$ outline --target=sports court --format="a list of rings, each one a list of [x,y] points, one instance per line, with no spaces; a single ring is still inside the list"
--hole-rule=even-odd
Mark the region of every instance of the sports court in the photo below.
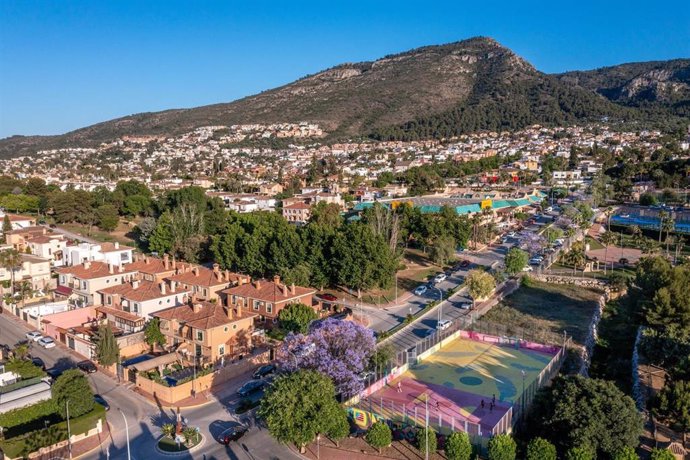
[[[424,425],[428,406],[429,422],[438,429],[459,429],[475,435],[487,435],[506,431],[511,423],[514,404],[520,404],[523,390],[535,385],[541,385],[545,378],[545,368],[553,368],[551,364],[560,348],[521,341],[510,341],[503,338],[463,331],[463,335],[423,359],[403,374],[358,404],[359,408],[392,420]]]

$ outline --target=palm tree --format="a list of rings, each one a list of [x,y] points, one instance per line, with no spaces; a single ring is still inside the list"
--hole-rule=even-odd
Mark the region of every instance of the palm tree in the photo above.
[[[11,277],[11,292],[14,296],[15,288],[15,277],[16,271],[20,269],[23,265],[23,261],[20,253],[15,249],[9,249],[0,252],[0,266],[10,271]]]
[[[610,220],[614,212],[613,207],[609,206],[605,209],[604,213],[607,218],[607,231],[610,232]]]
[[[639,248],[641,247],[644,242],[644,236],[643,236],[641,228],[636,225],[631,227],[631,232],[633,245]]]
[[[568,264],[573,264],[573,275],[575,275],[576,270],[578,266],[583,266],[583,271],[586,261],[586,257],[584,251],[584,246],[582,242],[577,242],[573,244],[571,249],[564,257],[564,261]]]
[[[666,234],[665,238],[666,248],[667,255],[668,255],[669,239],[669,234],[675,231],[675,222],[673,216],[669,214],[668,218],[661,222],[661,228]]]
[[[668,212],[662,210],[659,214],[659,220],[660,218],[659,227],[659,235],[658,242],[661,243],[662,232],[663,232],[665,224],[668,218],[670,217]]]
[[[172,439],[174,436],[176,429],[175,425],[171,423],[166,423],[162,425],[161,429],[162,433],[164,436]]]
[[[22,281],[19,285],[19,289],[14,295],[19,294],[22,304],[22,308],[24,308],[26,299],[31,297],[33,292],[33,288],[30,282],[26,281]]]
[[[600,238],[601,242],[605,245],[605,274],[607,269],[608,257],[607,259],[609,246],[615,243],[617,238],[617,236],[613,233],[609,231],[606,231]]]
[[[182,433],[185,439],[185,443],[189,446],[193,445],[195,440],[198,436],[198,433],[195,427],[188,426],[184,428]]]

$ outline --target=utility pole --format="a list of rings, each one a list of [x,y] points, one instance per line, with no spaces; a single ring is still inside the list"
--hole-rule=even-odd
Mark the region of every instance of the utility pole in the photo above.
[[[429,448],[428,444],[429,428],[429,419],[428,398],[428,392],[426,395],[426,407],[425,428],[425,460],[429,460]]]

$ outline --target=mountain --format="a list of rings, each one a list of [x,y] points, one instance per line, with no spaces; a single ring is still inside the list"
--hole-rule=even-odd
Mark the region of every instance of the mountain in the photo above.
[[[632,107],[667,109],[672,113],[682,116],[690,116],[690,59],[675,59],[677,60],[630,63],[587,71],[578,71],[568,72],[557,75],[559,80],[569,85],[589,90],[597,93],[616,103]]]
[[[0,157],[24,154],[41,149],[69,146],[90,146],[126,135],[175,135],[208,125],[310,121],[320,124],[332,139],[366,136],[381,139],[414,139],[428,137],[443,137],[484,129],[517,129],[534,123],[555,124],[598,119],[604,116],[635,120],[639,110],[603,96],[596,89],[596,85],[586,85],[584,77],[575,81],[566,75],[554,76],[542,73],[511,51],[490,38],[478,37],[454,43],[420,48],[368,62],[340,65],[277,88],[232,102],[187,109],[176,109],[153,113],[142,113],[100,123],[59,136],[14,136],[0,141]]]

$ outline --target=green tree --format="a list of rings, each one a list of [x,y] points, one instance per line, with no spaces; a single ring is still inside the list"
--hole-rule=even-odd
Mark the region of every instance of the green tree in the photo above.
[[[630,446],[626,446],[619,450],[613,455],[612,460],[638,460],[639,458],[634,448]]]
[[[430,456],[437,451],[437,442],[436,433],[431,426],[417,430],[416,437],[416,441],[417,447],[420,452],[424,453],[428,451]]]
[[[555,227],[548,227],[544,232],[544,236],[548,242],[552,244],[558,239],[563,237],[564,233],[562,229]]]
[[[99,326],[95,339],[97,361],[104,366],[110,366],[117,362],[119,357],[119,348],[111,327],[109,324]]]
[[[585,249],[583,241],[576,241],[571,247],[568,253],[563,256],[563,262],[568,265],[573,265],[573,274],[579,266],[584,268],[586,261]]]
[[[366,434],[366,441],[380,453],[382,448],[390,446],[392,442],[392,433],[388,424],[382,421],[378,421],[370,427]]]
[[[474,269],[469,271],[465,281],[470,295],[474,300],[485,298],[489,296],[492,293],[496,286],[495,279],[488,273],[482,270]]]
[[[438,265],[442,266],[447,264],[454,258],[456,245],[454,237],[445,235],[443,236],[438,236],[431,246],[429,254],[433,262]]]
[[[515,441],[510,435],[505,434],[501,434],[492,437],[489,441],[488,446],[488,460],[515,460],[517,447]]]
[[[149,249],[160,254],[169,253],[172,251],[174,243],[174,239],[172,231],[173,224],[172,215],[166,211],[159,218],[154,229],[151,233],[148,240],[149,242]]]
[[[651,460],[675,460],[676,458],[669,450],[665,449],[655,448],[654,450],[653,448],[650,457]]]
[[[690,431],[690,382],[686,381],[671,381],[667,383],[659,394],[657,403],[658,413],[670,421],[673,426],[682,431]]]
[[[557,456],[556,447],[550,442],[540,437],[533,438],[527,445],[526,460],[556,460]]]
[[[522,250],[518,248],[511,248],[507,253],[505,259],[506,273],[513,275],[521,272],[524,267],[526,266],[529,260],[529,256],[527,252]]]
[[[453,432],[447,437],[444,449],[446,456],[448,460],[470,460],[472,453],[472,446],[470,442],[469,435],[465,432]]]
[[[21,254],[15,249],[9,249],[0,251],[0,267],[4,268],[10,272],[11,284],[11,293],[14,298],[15,292],[15,280],[16,272],[22,267],[23,263],[23,259]]]
[[[310,323],[318,318],[318,316],[314,310],[314,309],[306,305],[300,303],[289,305],[280,311],[278,317],[280,327],[286,331],[303,334],[307,332]]]
[[[12,224],[10,219],[9,214],[5,214],[3,218],[2,230],[3,234],[12,231]]]
[[[85,375],[80,371],[76,369],[69,369],[59,376],[51,388],[52,396],[57,405],[58,412],[63,419],[67,419],[67,402],[69,402],[69,412],[70,418],[76,418],[93,410],[94,405],[93,392]]]
[[[347,413],[344,408],[340,407],[340,413],[335,416],[325,430],[325,434],[338,446],[340,441],[349,435],[350,431],[350,425]]]
[[[605,264],[609,263],[608,262],[608,252],[609,246],[615,244],[616,240],[617,242],[617,237],[613,232],[607,231],[600,237],[601,243],[605,245]]]
[[[387,369],[392,360],[395,355],[395,350],[391,344],[385,344],[376,348],[376,349],[370,358],[369,368],[374,371],[382,371]]]
[[[642,419],[636,408],[633,400],[616,387],[615,382],[574,376],[572,377],[560,377],[554,380],[551,386],[537,400],[534,411],[538,416],[538,420],[534,423],[536,431],[559,447],[561,452],[575,447],[583,447],[599,454],[610,456],[626,446],[636,447],[642,428]]]
[[[99,228],[105,231],[111,232],[116,228],[119,222],[118,212],[114,205],[109,204],[105,204],[98,207],[95,212],[96,214],[96,221]]]
[[[160,322],[159,318],[155,317],[150,320],[147,323],[144,330],[145,337],[145,341],[151,348],[152,353],[157,345],[163,347],[166,343],[166,339],[165,335],[161,332],[160,327]]]
[[[185,444],[188,446],[193,446],[195,442],[199,437],[199,433],[197,431],[195,427],[189,426],[187,426],[183,429],[182,434],[185,439]]]
[[[639,200],[639,204],[643,206],[654,206],[658,204],[658,200],[657,200],[656,196],[650,193],[644,193],[640,195]]]
[[[330,378],[315,371],[302,370],[279,378],[268,388],[258,411],[258,415],[265,420],[271,435],[279,441],[286,443],[290,442],[302,448],[308,443],[313,441],[318,433],[327,433],[329,428],[335,423],[335,419],[344,417],[344,413],[335,398],[335,388]]]
[[[585,447],[576,447],[571,448],[567,451],[565,456],[566,460],[594,460],[595,457],[591,450]]]

